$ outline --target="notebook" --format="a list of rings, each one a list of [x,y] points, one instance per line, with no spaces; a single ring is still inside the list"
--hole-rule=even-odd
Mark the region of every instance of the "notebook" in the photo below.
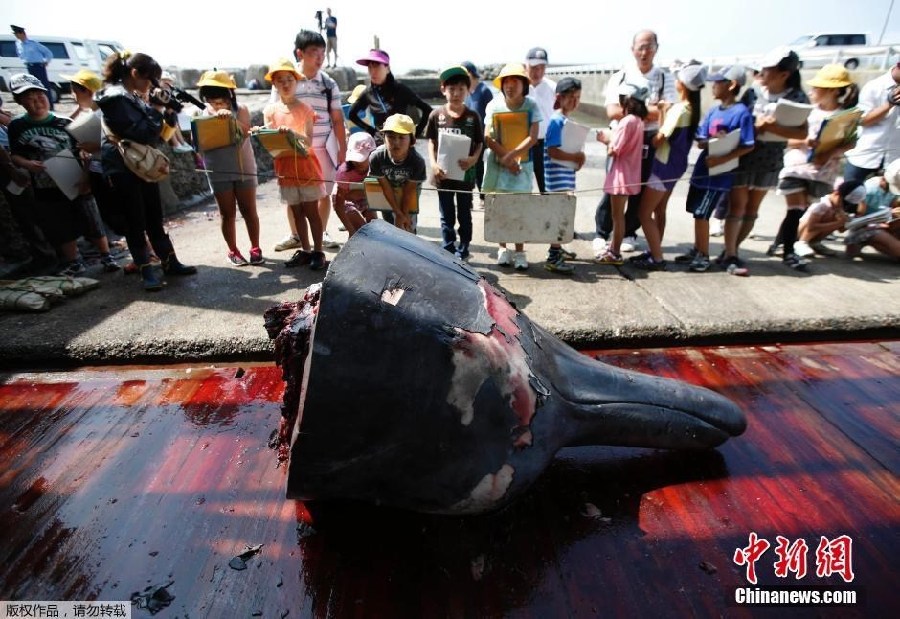
[[[445,171],[447,179],[461,181],[465,180],[465,172],[458,164],[459,160],[468,157],[471,149],[471,138],[465,135],[440,132],[438,136],[437,161],[439,167]]]
[[[740,139],[740,127],[722,136],[710,139],[708,145],[708,156],[720,156],[729,154],[738,148]],[[715,176],[734,170],[739,166],[739,158],[734,158],[728,162],[709,168],[709,176]]]
[[[569,119],[564,123],[561,136],[561,143],[560,150],[573,154],[584,151],[586,139],[590,131],[589,127],[578,123]],[[577,168],[576,163],[572,161],[552,160],[557,164],[573,170]]]
[[[372,177],[367,177],[364,181],[364,185],[369,209],[381,211],[392,211],[393,209],[385,196],[383,188],[378,178]],[[418,213],[419,207],[419,196],[421,192],[421,184],[417,184],[416,199],[413,209],[410,210],[408,214],[414,214]],[[402,187],[393,187],[395,197],[398,201],[402,200]]]
[[[857,128],[863,113],[859,108],[853,108],[838,113],[825,120],[822,125],[817,136],[818,144],[810,153],[808,158],[810,162],[818,155],[829,151],[835,148],[846,144],[855,138]]]
[[[493,114],[492,121],[493,138],[508,150],[515,148],[530,135],[531,117],[529,111],[517,111],[513,112],[500,112]],[[530,162],[530,149],[520,157],[520,163]]]
[[[784,127],[800,127],[805,123],[813,107],[812,105],[794,102],[784,99],[780,99],[776,104],[774,112],[774,117],[778,125]],[[786,142],[787,138],[775,134],[767,131],[759,135],[757,139],[764,142]]]
[[[65,127],[66,131],[79,143],[95,143],[99,144],[101,141],[101,116],[91,111],[82,111],[74,120]]]
[[[243,138],[243,134],[235,118],[231,117],[211,116],[201,116],[192,119],[191,124],[192,141],[196,149],[200,151],[207,151],[234,145],[240,144]]]

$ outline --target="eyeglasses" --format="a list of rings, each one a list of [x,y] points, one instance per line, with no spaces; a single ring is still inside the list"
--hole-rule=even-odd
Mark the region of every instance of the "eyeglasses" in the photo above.
[[[650,45],[644,44],[646,45],[641,45],[633,48],[634,51],[641,52],[653,51],[655,52],[659,46],[650,44]]]

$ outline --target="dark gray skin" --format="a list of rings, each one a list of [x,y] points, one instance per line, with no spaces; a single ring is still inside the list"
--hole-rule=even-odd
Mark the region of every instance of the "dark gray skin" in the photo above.
[[[708,389],[611,367],[578,353],[519,313],[473,270],[433,244],[377,220],[356,233],[332,263],[322,285],[307,367],[305,398],[300,399],[300,381],[289,385],[284,401],[299,402],[298,431],[291,445],[287,497],[306,500],[353,499],[429,513],[470,514],[498,509],[528,489],[563,446],[612,445],[681,449],[710,449],[745,431],[745,416],[731,401]]]

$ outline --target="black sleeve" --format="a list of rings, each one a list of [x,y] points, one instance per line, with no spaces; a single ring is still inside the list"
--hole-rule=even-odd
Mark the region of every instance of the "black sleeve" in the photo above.
[[[159,142],[163,123],[163,114],[148,105],[142,105],[124,96],[116,96],[103,99],[99,103],[103,113],[103,119],[106,124],[117,136],[143,144],[153,145]]]
[[[352,105],[348,113],[348,119],[373,137],[377,134],[377,129],[366,122],[363,118],[363,114],[369,103],[368,90],[366,90]]]

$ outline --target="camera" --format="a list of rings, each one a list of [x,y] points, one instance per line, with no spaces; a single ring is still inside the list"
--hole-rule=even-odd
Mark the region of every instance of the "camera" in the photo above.
[[[173,92],[163,87],[157,86],[150,91],[149,98],[150,102],[155,105],[161,105],[177,113],[181,112],[184,106],[173,96]]]

